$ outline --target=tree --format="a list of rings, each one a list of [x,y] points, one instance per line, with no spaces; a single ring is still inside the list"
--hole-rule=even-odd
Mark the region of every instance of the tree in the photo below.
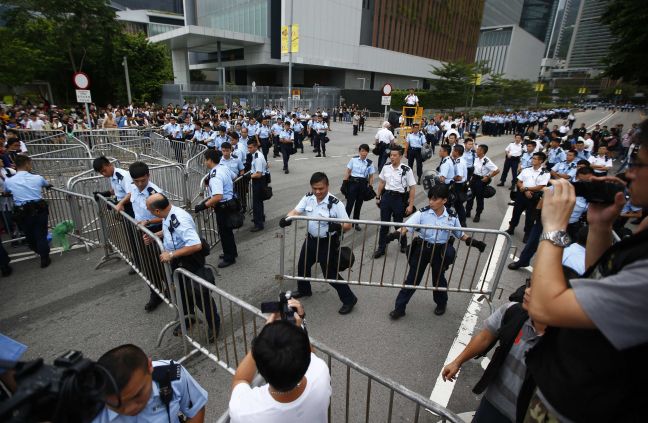
[[[439,67],[435,67],[431,73],[437,77],[432,83],[433,87],[438,94],[437,101],[437,107],[446,108],[453,108],[466,105],[472,90],[476,74],[484,75],[491,72],[485,64],[481,63],[449,62]]]
[[[643,66],[645,59],[645,49],[648,43],[648,4],[645,0],[617,0],[608,2],[608,7],[602,18],[602,23],[608,26],[615,40],[610,47],[604,60],[607,75],[615,79],[622,79],[642,85],[648,84],[648,68]]]

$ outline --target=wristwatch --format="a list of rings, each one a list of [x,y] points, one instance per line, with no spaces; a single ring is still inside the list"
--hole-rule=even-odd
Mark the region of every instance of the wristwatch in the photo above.
[[[564,248],[568,246],[571,242],[570,238],[566,231],[562,230],[556,231],[550,231],[542,233],[541,238],[540,236],[540,241],[547,240],[553,244],[558,247]]]

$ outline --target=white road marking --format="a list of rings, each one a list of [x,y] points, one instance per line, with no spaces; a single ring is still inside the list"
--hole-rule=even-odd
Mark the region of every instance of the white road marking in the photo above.
[[[475,329],[482,305],[477,300],[483,295],[479,294],[475,294],[472,298],[467,310],[460,325],[459,330],[455,338],[444,362],[444,366],[458,356],[469,342]],[[448,405],[451,396],[457,382],[444,382],[440,371],[429,399],[445,407]],[[498,264],[499,259],[504,245],[504,238],[499,236],[494,247],[493,260],[488,268],[483,270],[480,276],[480,280],[484,277],[484,289],[488,289],[490,283]],[[498,230],[503,231],[508,227],[508,222],[512,215],[513,207],[509,206]]]
[[[14,263],[32,259],[39,258],[39,256],[31,251],[27,253],[24,252],[20,253],[10,254],[11,259],[11,263]],[[55,247],[50,250],[50,255],[57,253],[63,253],[63,247]],[[70,247],[71,251],[72,250],[80,248],[85,248],[85,246],[81,244],[75,244]],[[18,258],[15,257],[19,255],[23,256]],[[24,256],[28,253],[29,255]]]
[[[310,159],[307,157],[303,157],[305,158],[299,158],[293,159],[296,161],[302,160],[306,160]]]

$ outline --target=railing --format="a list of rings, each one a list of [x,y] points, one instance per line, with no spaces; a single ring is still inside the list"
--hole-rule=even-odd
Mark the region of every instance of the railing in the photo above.
[[[157,133],[152,133],[150,140],[150,148],[144,151],[147,154],[154,156],[161,157],[165,159],[185,164],[191,160],[199,156],[208,148],[204,145],[193,142],[178,141],[174,140],[169,140]]]
[[[204,279],[180,267],[173,274],[177,298],[186,299],[177,303],[184,341],[194,348],[185,359],[196,353],[200,353],[227,371],[233,374],[244,357],[250,350],[251,342],[264,325],[266,319],[259,309],[231,295]],[[455,413],[387,378],[381,376],[317,341],[310,339],[317,355],[324,359],[330,370],[333,393],[329,406],[329,421],[342,420],[346,422],[400,421],[417,421],[429,412],[436,414],[441,421],[463,422]],[[219,421],[227,422],[228,418],[224,416]]]
[[[284,228],[280,238],[280,273],[277,278],[282,284],[286,281],[303,281],[383,287],[483,294],[492,301],[512,242],[510,236],[502,231],[471,228],[456,228],[386,222],[293,216],[287,219],[295,223],[290,227]],[[333,248],[323,254],[326,260],[311,273],[311,269],[306,267],[306,259],[300,264],[300,252],[309,245],[317,250],[309,252],[320,258],[319,242],[306,242],[308,234],[306,229],[309,222],[350,224],[359,225],[362,231],[349,231],[340,243],[342,247],[349,247],[356,257],[354,265],[345,270],[340,271],[341,249]],[[440,237],[440,230],[460,231],[478,241],[485,242],[487,247],[484,252],[469,247],[457,239],[452,243],[436,243],[428,244],[432,251],[428,262],[422,260],[423,248],[412,248],[413,235],[400,235],[398,242],[388,243],[384,255],[374,259],[373,254],[379,247],[379,233],[382,227],[386,231],[391,226],[413,228],[417,231],[436,231],[434,237]],[[322,233],[328,240],[329,245],[338,241],[330,234]],[[422,281],[417,285],[406,284],[408,278]],[[408,245],[405,255],[399,251],[401,245]],[[411,269],[410,262],[421,262],[415,269]],[[487,278],[493,282],[487,284]],[[322,272],[318,268],[327,269]]]
[[[63,158],[36,157],[32,159],[32,166],[33,172],[42,176],[46,179],[53,185],[61,188],[66,187],[69,179],[92,168],[93,159],[88,157]]]

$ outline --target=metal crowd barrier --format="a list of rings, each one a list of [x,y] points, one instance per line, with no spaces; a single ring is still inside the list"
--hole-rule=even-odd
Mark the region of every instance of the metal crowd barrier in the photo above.
[[[160,156],[165,159],[181,163],[187,164],[191,159],[201,155],[207,148],[205,145],[199,144],[194,142],[190,142],[170,140],[155,132],[151,134],[150,143],[150,148],[144,153],[155,156]]]
[[[294,224],[284,229],[280,235],[280,270],[277,279],[283,284],[287,281],[303,281],[397,288],[414,288],[412,289],[483,294],[490,302],[495,293],[512,242],[510,236],[503,231],[472,228],[460,228],[466,235],[486,243],[487,247],[483,253],[476,249],[466,246],[464,242],[456,239],[453,244],[455,256],[453,261],[447,245],[436,244],[435,249],[440,247],[441,267],[447,267],[445,273],[447,288],[439,285],[439,275],[434,278],[431,265],[424,267],[421,263],[417,271],[424,272],[420,285],[414,286],[405,284],[409,269],[408,262],[413,251],[411,247],[413,238],[411,234],[401,235],[408,241],[407,255],[400,252],[400,239],[387,244],[385,255],[377,259],[373,258],[374,251],[378,249],[378,240],[380,227],[408,227],[426,229],[455,230],[453,228],[423,225],[406,225],[402,223],[295,216],[287,219]],[[346,270],[340,271],[340,249],[336,258],[328,256],[325,264],[315,266],[315,270],[311,276],[299,276],[298,264],[302,245],[308,235],[307,226],[311,221],[359,225],[362,231],[352,230],[346,233],[340,243],[342,247],[349,247],[355,254],[355,264]],[[321,267],[328,268],[330,263],[337,264],[337,273],[341,279],[332,279],[320,270]],[[303,275],[310,269],[301,269]],[[419,249],[419,261],[423,250]],[[331,235],[327,235],[332,243]]]
[[[178,268],[173,273],[176,297],[186,299],[177,303],[184,342],[194,349],[182,359],[200,353],[232,374],[250,349],[251,342],[264,325],[266,318],[257,308],[231,295],[204,279],[182,268]],[[329,421],[340,420],[347,422],[400,421],[419,421],[428,410],[437,415],[441,422],[463,422],[456,414],[436,403],[387,378],[381,376],[315,340],[311,339],[317,355],[327,362],[331,375],[332,395],[328,413]],[[213,311],[215,306],[220,316],[220,325]],[[219,337],[209,336],[216,333],[219,328]],[[229,421],[226,416],[220,421]]]
[[[18,131],[20,139],[28,145],[34,142],[41,141],[47,143],[63,143],[67,142],[68,134],[62,130],[58,130],[38,131],[34,130],[20,129]]]
[[[141,144],[139,135],[139,131],[135,128],[107,128],[105,129],[97,129],[73,132],[75,136],[93,150],[100,148],[105,144],[118,144],[124,147],[133,146],[137,147]]]
[[[31,158],[56,158],[61,159],[83,157],[92,157],[90,150],[83,144],[70,143],[62,144],[49,144],[33,143],[28,145],[28,153]]]
[[[209,246],[210,250],[214,248],[220,241],[219,233],[217,228],[215,212],[213,208],[209,208],[194,215],[194,219],[197,225],[197,229],[200,236],[204,238]]]
[[[202,152],[188,160],[185,166],[185,170],[187,175],[187,185],[189,198],[188,201],[190,205],[194,205],[202,201],[201,197],[205,187],[204,182],[205,178],[209,171],[209,170],[204,164],[204,156]]]
[[[251,172],[249,171],[234,180],[234,192],[241,201],[242,206],[244,211],[251,215],[253,202],[252,197],[252,183]]]
[[[138,223],[125,212],[117,212],[114,204],[102,196],[98,196],[99,214],[105,235],[106,242],[114,254],[118,254],[125,262],[129,264],[144,281],[169,307],[176,308],[175,292],[172,285],[172,271],[169,263],[160,263],[159,256],[164,250],[162,242],[157,236],[148,229]],[[158,347],[165,332],[176,324],[178,320],[173,320],[165,325],[158,337]],[[97,267],[101,265],[112,257],[104,257]],[[148,236],[150,243],[144,242],[144,236]]]
[[[42,176],[50,182],[54,186],[62,188],[67,186],[68,180],[87,170],[92,167],[93,158],[87,157],[65,158],[34,157],[32,163],[33,172]]]

